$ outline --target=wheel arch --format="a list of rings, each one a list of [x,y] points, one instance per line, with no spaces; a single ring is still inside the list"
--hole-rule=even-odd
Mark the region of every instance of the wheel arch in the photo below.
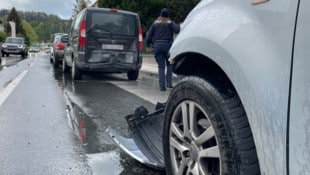
[[[204,55],[200,53],[190,52],[179,54],[174,60],[173,72],[178,75],[191,76],[196,76],[202,78],[206,80],[211,80],[217,83],[221,83],[225,86],[235,91],[238,96],[239,97],[247,117],[249,124],[250,129],[253,136],[255,146],[258,147],[259,140],[257,140],[257,136],[255,136],[255,132],[253,132],[253,128],[255,128],[255,123],[250,119],[251,115],[246,108],[251,108],[251,106],[247,105],[248,97],[243,97],[244,93],[239,93],[245,89],[238,89],[238,86],[236,86],[236,83],[246,83],[245,77],[242,78],[244,82],[236,81],[236,79],[234,84],[232,78],[233,75],[229,70],[225,72],[225,68],[222,67],[209,57]],[[261,150],[255,150],[258,157],[258,160],[260,160],[260,153],[257,153]],[[225,64],[229,64],[229,61],[224,63]],[[236,68],[238,67],[233,67]]]

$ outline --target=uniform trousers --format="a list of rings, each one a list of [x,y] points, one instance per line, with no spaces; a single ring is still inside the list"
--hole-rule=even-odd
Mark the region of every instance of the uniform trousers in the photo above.
[[[165,86],[169,86],[172,87],[172,66],[168,60],[168,52],[171,46],[171,43],[169,42],[155,42],[154,45],[154,53],[156,61],[158,65],[159,83],[160,89],[165,88]],[[167,67],[166,74],[165,71],[165,67]]]

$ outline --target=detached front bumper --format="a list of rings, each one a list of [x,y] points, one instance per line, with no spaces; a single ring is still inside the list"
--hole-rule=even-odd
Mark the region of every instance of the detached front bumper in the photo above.
[[[142,106],[136,109],[134,113],[125,117],[127,121],[131,135],[131,137],[125,137],[120,134],[115,130],[113,128],[109,127],[106,131],[109,135],[120,148],[129,155],[136,160],[145,165],[150,167],[163,170],[165,167],[163,151],[162,140],[162,136],[164,117],[163,113],[164,113],[165,104],[158,103],[155,108],[155,112],[150,113]]]

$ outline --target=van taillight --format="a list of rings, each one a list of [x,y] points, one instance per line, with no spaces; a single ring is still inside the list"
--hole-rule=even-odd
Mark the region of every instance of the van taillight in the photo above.
[[[138,35],[139,34],[138,38],[139,36],[139,41],[138,45],[139,51],[142,51],[143,47],[143,43],[142,30],[141,26],[140,25],[139,29],[138,33],[139,31]]]
[[[81,22],[80,26],[79,41],[80,46],[85,47],[86,43],[86,22],[85,20]]]

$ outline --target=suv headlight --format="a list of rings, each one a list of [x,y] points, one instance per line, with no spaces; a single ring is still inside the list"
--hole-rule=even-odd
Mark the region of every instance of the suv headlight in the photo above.
[[[2,47],[5,48],[8,46],[6,44],[2,44]]]
[[[18,45],[18,48],[23,49],[25,47],[22,45]]]

